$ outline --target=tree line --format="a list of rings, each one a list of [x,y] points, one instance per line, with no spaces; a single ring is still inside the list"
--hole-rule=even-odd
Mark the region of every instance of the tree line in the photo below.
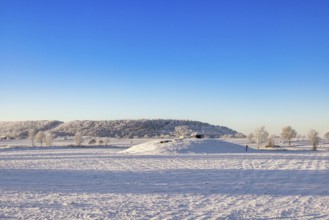
[[[277,137],[273,135],[269,135],[269,133],[263,125],[262,127],[255,129],[253,133],[250,133],[247,137],[250,142],[257,144],[258,149],[266,143],[266,147],[274,147],[274,139]],[[47,131],[48,132],[42,131],[38,131],[38,133],[36,129],[30,129],[28,135],[31,142],[32,146],[35,146],[35,143],[47,146],[52,146],[55,136],[53,132]],[[291,142],[293,138],[301,137],[291,126],[287,126],[282,128],[280,135],[280,140],[289,142],[288,143],[291,147]],[[310,142],[312,146],[312,150],[316,150],[320,140],[319,132],[313,129],[311,129],[308,133],[307,137]],[[192,132],[188,126],[176,126],[175,129],[176,137],[188,137]],[[81,132],[76,132],[74,136],[75,145],[80,146],[83,142],[83,136]],[[329,141],[329,131],[324,136],[325,139]],[[88,144],[93,144],[92,139]],[[106,144],[109,141],[105,140]]]
[[[255,130],[255,131],[247,136],[250,142],[258,144],[257,145],[258,150],[262,145],[267,144],[266,147],[273,147],[274,145],[274,140],[275,136],[273,135],[269,135],[268,131],[266,130],[264,126],[261,127],[256,129]],[[287,126],[282,128],[280,135],[281,140],[283,141],[287,141],[290,147],[291,143],[292,138],[298,138],[298,135],[295,129],[294,130],[291,126]],[[312,129],[308,132],[307,136],[309,141],[312,146],[312,150],[316,150],[320,140],[319,133],[319,132],[313,129]],[[324,138],[329,141],[329,132],[325,133]]]

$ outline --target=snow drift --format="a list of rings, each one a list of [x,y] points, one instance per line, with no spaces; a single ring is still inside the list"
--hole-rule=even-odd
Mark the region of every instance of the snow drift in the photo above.
[[[136,154],[185,154],[183,153],[190,154],[206,154],[227,153],[241,153],[245,152],[245,146],[243,146],[236,144],[217,139],[184,139],[182,140],[176,139],[172,140],[157,140],[133,146],[128,149],[121,151],[121,153]],[[253,152],[256,150],[248,148],[248,152]]]

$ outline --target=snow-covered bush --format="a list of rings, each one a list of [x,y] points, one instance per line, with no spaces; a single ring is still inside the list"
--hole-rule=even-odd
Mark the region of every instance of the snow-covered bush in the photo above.
[[[232,134],[226,134],[221,136],[223,137],[221,138],[227,138],[228,139],[236,137]]]
[[[190,136],[191,132],[192,133],[189,127],[185,125],[181,125],[183,126],[176,126],[175,129],[176,137],[180,137],[184,138]]]
[[[91,145],[96,144],[96,140],[93,138],[94,139],[89,140],[88,144],[90,144]]]

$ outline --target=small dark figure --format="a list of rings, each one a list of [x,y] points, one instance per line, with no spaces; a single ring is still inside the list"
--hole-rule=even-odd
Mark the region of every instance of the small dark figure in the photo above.
[[[246,148],[246,153],[248,150],[248,146],[247,144],[245,150]]]

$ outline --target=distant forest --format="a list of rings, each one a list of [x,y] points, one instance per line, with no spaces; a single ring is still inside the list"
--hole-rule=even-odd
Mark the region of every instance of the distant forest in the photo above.
[[[238,136],[239,137],[243,136],[243,135],[229,128],[222,126],[216,126],[196,121],[182,120],[168,120],[159,119],[155,120],[117,120],[95,121],[90,120],[65,122],[59,121],[52,121],[48,120],[42,121],[28,121],[6,122],[0,122],[0,136],[2,139],[7,138],[16,138],[20,139],[27,138],[30,130],[43,131],[52,133],[57,137],[73,136],[78,132],[85,136],[122,138],[166,138],[176,136],[180,132],[183,134],[187,135],[195,133],[200,133],[208,137]]]

